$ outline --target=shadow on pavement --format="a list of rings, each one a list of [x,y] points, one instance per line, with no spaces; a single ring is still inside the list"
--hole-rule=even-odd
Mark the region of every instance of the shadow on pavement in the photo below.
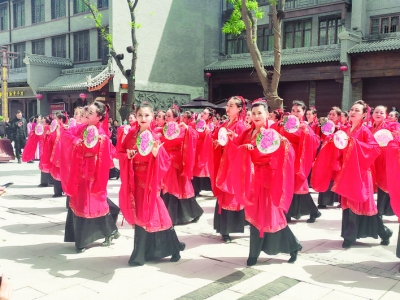
[[[62,235],[63,237],[64,233],[65,223],[53,223],[45,222],[47,223],[31,224],[19,224],[2,226],[1,229],[13,234],[30,235]]]

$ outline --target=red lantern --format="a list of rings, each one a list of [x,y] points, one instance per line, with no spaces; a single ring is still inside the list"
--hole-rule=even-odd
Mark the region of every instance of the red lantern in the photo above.
[[[40,102],[43,97],[43,95],[41,94],[36,94],[36,97]]]
[[[87,98],[87,94],[83,93],[81,93],[80,92],[79,97],[84,100]]]
[[[340,69],[340,71],[344,72],[348,70],[348,67],[346,66],[341,66]]]
[[[210,77],[213,75],[210,73],[205,73],[205,76],[209,78]]]

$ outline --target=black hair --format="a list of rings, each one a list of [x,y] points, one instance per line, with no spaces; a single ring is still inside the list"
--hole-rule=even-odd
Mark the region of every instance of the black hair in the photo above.
[[[153,114],[153,107],[147,102],[143,102],[139,104],[136,108],[136,114],[140,109],[145,108],[149,108]]]
[[[342,111],[342,115],[343,113],[345,117],[348,121],[349,117],[349,113],[346,111]]]
[[[33,122],[35,119],[35,117],[33,115],[29,120],[29,122]]]
[[[292,102],[292,106],[300,106],[305,112],[307,109],[307,108],[304,102],[300,100],[295,100]]]
[[[53,118],[49,115],[45,117],[45,121],[47,125],[50,125],[51,124],[53,119],[51,119]]]
[[[330,110],[334,110],[338,116],[341,116],[342,111],[339,107],[335,106],[334,106],[330,108]]]
[[[317,109],[314,107],[309,107],[311,108],[307,109],[307,113],[309,111],[311,111],[313,115],[316,115],[317,113]]]
[[[266,112],[268,113],[268,105],[266,101],[256,101],[258,102],[254,102],[251,107],[252,110],[255,107],[263,106]]]
[[[191,111],[186,111],[182,113],[187,116],[188,119],[191,119],[193,114],[193,112]]]
[[[374,110],[379,107],[383,107],[387,114],[388,112],[387,106],[381,105],[379,105],[375,107]]]
[[[215,114],[215,110],[209,107],[204,108],[207,109],[209,112],[209,118],[207,119],[212,119]]]
[[[177,109],[173,107],[172,107],[167,110],[171,110],[172,114],[174,118],[178,118],[180,114],[178,110],[179,109]]]
[[[282,114],[279,110],[276,110],[272,111],[272,114],[274,114],[276,119],[279,120],[281,119],[282,115]]]
[[[231,99],[235,100],[235,103],[237,107],[241,109],[240,111],[244,110],[243,109],[243,102],[241,98],[242,97],[236,96],[232,96],[232,97],[227,100],[229,101]]]
[[[17,110],[15,114],[17,114],[21,113],[21,114],[23,113],[19,110]]]
[[[353,105],[353,106],[358,104],[359,105],[363,106],[363,113],[367,113],[368,109],[368,105],[362,100],[358,100],[354,102]]]
[[[100,122],[104,120],[105,117],[107,112],[109,111],[109,107],[108,105],[103,103],[99,101],[94,101],[92,104],[96,107],[96,111],[97,115],[101,118],[99,120]]]
[[[56,114],[56,117],[60,120],[65,124],[67,120],[67,117],[63,114],[59,112]]]

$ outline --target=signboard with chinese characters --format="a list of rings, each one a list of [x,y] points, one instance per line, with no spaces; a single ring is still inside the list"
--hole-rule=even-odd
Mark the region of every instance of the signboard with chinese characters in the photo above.
[[[7,94],[8,98],[17,98],[15,99],[22,98],[35,98],[35,96],[31,88],[29,87],[17,87],[15,88],[8,88]],[[4,97],[3,96],[2,92],[0,90],[0,98]]]
[[[54,115],[58,113],[58,112],[65,111],[65,103],[51,103],[50,106],[50,115]]]

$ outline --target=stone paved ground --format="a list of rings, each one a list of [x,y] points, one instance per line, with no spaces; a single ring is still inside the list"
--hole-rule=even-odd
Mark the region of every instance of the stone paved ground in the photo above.
[[[180,261],[172,264],[168,258],[152,262],[142,267],[129,267],[127,261],[132,251],[134,231],[126,224],[118,223],[122,236],[109,247],[99,247],[100,243],[93,243],[85,253],[77,254],[72,243],[63,243],[64,226],[66,215],[65,198],[52,198],[52,188],[37,188],[39,181],[38,163],[20,165],[12,162],[0,164],[0,185],[10,181],[15,183],[0,199],[0,271],[9,274],[14,290],[13,299],[109,299],[113,297],[120,299],[303,299],[311,300],[316,299],[400,299],[400,273],[398,272],[400,261],[395,255],[398,230],[397,217],[384,217],[384,223],[395,232],[388,247],[380,246],[378,239],[362,239],[350,250],[341,249],[342,240],[340,236],[341,211],[334,208],[322,211],[323,215],[315,224],[307,224],[304,219],[290,224],[291,229],[304,246],[295,265],[287,264],[288,255],[269,256],[262,254],[257,265],[251,268],[245,266],[248,253],[249,233],[248,227],[244,234],[234,234],[233,244],[223,244],[212,228],[215,199],[206,193],[198,200],[205,212],[198,223],[175,227],[179,237],[187,245]],[[118,204],[119,181],[109,180],[109,197]]]

